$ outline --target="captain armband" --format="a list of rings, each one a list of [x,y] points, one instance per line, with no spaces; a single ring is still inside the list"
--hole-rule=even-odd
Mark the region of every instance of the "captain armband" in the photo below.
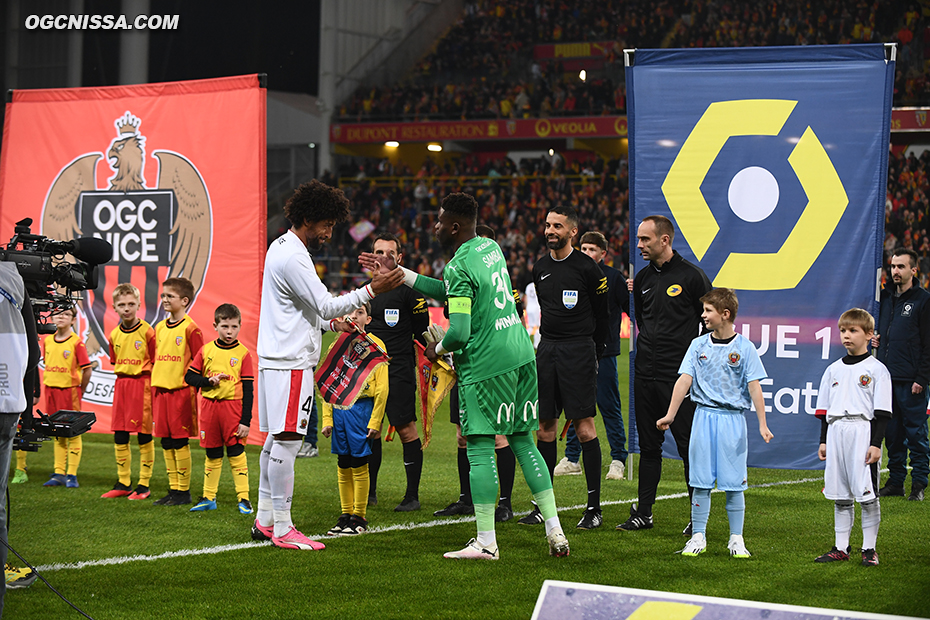
[[[471,313],[472,299],[465,297],[453,297],[448,300],[449,304],[449,310],[450,314],[453,313],[466,314],[470,315]]]

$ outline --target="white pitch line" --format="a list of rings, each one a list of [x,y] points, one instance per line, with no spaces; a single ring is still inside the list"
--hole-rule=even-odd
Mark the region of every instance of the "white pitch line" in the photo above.
[[[90,567],[125,564],[131,562],[154,561],[173,558],[212,554],[269,546],[270,542],[251,542],[166,552],[154,555],[145,555],[123,556],[87,561],[42,565],[35,567],[39,573],[73,569],[81,569]],[[434,520],[423,522],[411,522],[370,528],[368,534],[436,527],[476,521],[474,516],[463,516],[457,518]],[[813,482],[823,480],[822,476],[814,478],[773,482],[750,486],[750,488],[764,488]],[[687,492],[656,496],[657,501],[687,497]],[[615,505],[632,504],[638,500],[634,499],[605,501],[601,505]],[[557,511],[564,512],[584,508],[586,505],[562,506]],[[327,542],[333,542],[339,539],[319,535],[309,537]],[[515,518],[529,513],[515,513]],[[714,489],[714,493],[721,492]]]

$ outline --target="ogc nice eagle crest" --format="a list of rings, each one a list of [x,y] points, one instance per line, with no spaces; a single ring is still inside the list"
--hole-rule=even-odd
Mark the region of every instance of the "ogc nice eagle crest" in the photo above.
[[[159,284],[168,277],[186,277],[194,284],[195,297],[202,287],[210,256],[212,236],[211,204],[207,187],[196,166],[181,154],[167,150],[152,151],[158,167],[157,187],[147,187],[144,176],[146,139],[140,132],[142,120],[127,111],[115,121],[116,136],[111,142],[105,156],[114,174],[103,183],[96,178],[97,163],[104,155],[100,152],[91,152],[78,157],[62,169],[50,187],[44,207],[41,231],[48,237],[65,241],[82,236],[100,237],[110,242],[114,249],[113,260],[101,269],[100,283],[96,290],[87,292],[82,306],[90,328],[87,338],[88,352],[92,354],[104,348],[109,332],[118,320],[111,309],[113,288],[120,282],[132,282],[140,289],[146,320],[153,324],[165,317],[159,301]],[[111,314],[106,329],[103,320],[108,310]]]

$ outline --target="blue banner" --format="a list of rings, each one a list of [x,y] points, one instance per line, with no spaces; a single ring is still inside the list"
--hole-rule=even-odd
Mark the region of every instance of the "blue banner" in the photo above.
[[[819,381],[827,365],[846,354],[838,336],[837,319],[848,308],[861,307],[877,315],[877,289],[881,266],[894,62],[887,61],[885,46],[863,45],[683,50],[636,50],[627,71],[631,238],[646,215],[666,215],[675,225],[674,249],[703,269],[715,287],[735,288],[740,304],[734,327],[756,345],[769,376],[762,383],[772,441],[767,446],[760,438],[754,412],[747,412],[750,466],[801,469],[823,468],[817,454],[821,424],[814,416]],[[637,272],[646,265],[631,241],[633,271]],[[670,434],[665,456],[677,457]]]

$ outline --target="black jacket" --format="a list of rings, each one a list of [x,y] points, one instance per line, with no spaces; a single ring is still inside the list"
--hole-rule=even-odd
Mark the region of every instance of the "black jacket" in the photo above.
[[[639,332],[636,341],[635,368],[637,378],[647,380],[676,381],[680,364],[692,340],[705,331],[701,317],[703,306],[700,298],[712,289],[709,279],[701,269],[683,258],[677,251],[673,251],[673,258],[658,268],[651,262],[639,271],[634,278],[634,314]]]
[[[620,331],[623,312],[629,313],[629,293],[626,285],[626,281],[620,271],[601,262],[598,263],[607,279],[608,291],[609,326],[607,336],[607,347],[602,356],[618,356],[621,352],[621,346]]]
[[[930,380],[930,292],[916,284],[899,296],[893,295],[896,289],[893,283],[883,288],[881,293],[878,332],[880,336],[877,358],[888,368],[893,381],[917,383],[926,389]]]

